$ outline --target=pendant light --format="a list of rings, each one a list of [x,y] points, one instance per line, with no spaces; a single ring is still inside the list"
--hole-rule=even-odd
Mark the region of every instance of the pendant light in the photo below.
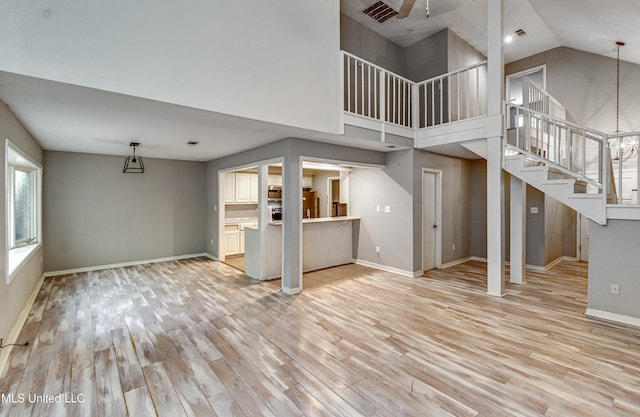
[[[131,142],[129,146],[133,148],[133,156],[126,156],[123,169],[123,173],[144,173],[144,166],[143,162],[142,157],[136,155],[135,150],[141,144],[137,142]]]
[[[637,152],[637,145],[634,140],[627,137],[623,138],[619,138],[618,143],[614,145],[616,149],[612,154],[612,160],[615,162],[623,162],[635,156]],[[625,42],[617,41],[616,44],[617,59],[616,74],[616,127],[615,134],[621,133],[619,126],[620,91],[620,48],[625,46]]]

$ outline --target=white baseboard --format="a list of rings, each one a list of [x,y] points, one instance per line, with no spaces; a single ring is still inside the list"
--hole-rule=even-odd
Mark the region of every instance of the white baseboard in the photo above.
[[[354,259],[353,262],[359,265],[365,266],[388,272],[394,273],[402,276],[414,278],[422,275],[424,271],[409,271],[387,266],[378,264],[371,262],[363,260],[358,259]]]
[[[16,320],[10,332],[3,342],[6,345],[14,343],[17,343],[17,339],[32,308],[36,298],[46,277],[43,273],[40,279]],[[4,374],[4,369],[7,363],[9,355],[13,347],[8,347],[0,351],[0,376]]]
[[[214,261],[219,261],[219,258],[214,255],[207,252],[208,253],[203,253],[202,256],[206,257]]]
[[[488,261],[486,257],[482,257],[472,256],[468,258],[470,259],[468,260],[482,262],[487,263]]]
[[[294,295],[298,294],[302,291],[300,287],[294,288],[282,287],[282,292],[283,292],[288,295]]]
[[[164,262],[187,259],[202,257],[206,257],[217,261],[213,255],[206,253],[199,253],[197,254],[191,254],[167,257],[134,261],[121,263],[102,265],[78,268],[66,270],[54,271],[45,272],[44,277],[50,277],[78,273],[94,271],[106,269],[132,266],[144,264]]]
[[[451,267],[467,262],[473,260],[472,257],[465,257],[467,258],[463,258],[446,263],[441,265],[441,269],[445,269]]]
[[[599,318],[624,324],[640,327],[640,318],[637,318],[609,312],[593,309],[587,308],[585,314],[588,316]]]

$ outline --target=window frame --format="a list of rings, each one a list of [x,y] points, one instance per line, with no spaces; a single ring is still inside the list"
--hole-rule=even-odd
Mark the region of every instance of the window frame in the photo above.
[[[10,283],[18,271],[41,245],[42,239],[42,166],[30,157],[7,138],[5,142],[5,188],[6,210],[6,233],[7,269],[6,282]],[[29,197],[30,213],[28,238],[16,241],[16,224],[15,171],[28,172],[29,188]]]

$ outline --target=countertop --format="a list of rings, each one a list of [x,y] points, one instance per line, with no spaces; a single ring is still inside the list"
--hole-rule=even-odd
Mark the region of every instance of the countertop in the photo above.
[[[237,224],[244,223],[251,223],[256,222],[257,224],[258,220],[257,217],[249,218],[243,218],[239,217],[237,218],[229,218],[225,219],[225,225]]]
[[[348,216],[343,216],[341,217],[331,217],[317,218],[303,219],[301,223],[306,224],[327,223],[332,222],[349,221],[360,220],[360,217]],[[282,225],[282,221],[273,221],[268,224],[279,226],[277,225]]]

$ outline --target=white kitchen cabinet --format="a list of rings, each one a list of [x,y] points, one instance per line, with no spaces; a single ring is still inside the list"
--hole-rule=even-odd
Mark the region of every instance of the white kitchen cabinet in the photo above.
[[[235,203],[235,173],[224,173],[224,203]]]
[[[253,203],[258,203],[259,201],[259,194],[258,190],[259,186],[258,179],[258,174],[252,174],[254,173],[250,174],[250,202]]]
[[[251,199],[251,173],[245,173],[237,172],[235,175],[235,203],[250,203]]]
[[[282,177],[281,175],[277,175],[272,174],[268,175],[268,185],[271,186],[282,186]]]
[[[232,255],[236,254],[241,253],[240,246],[240,240],[239,225],[225,225],[226,249],[226,255]]]
[[[313,176],[303,176],[302,183],[303,188],[313,188]]]
[[[245,228],[247,227],[252,228],[256,228],[257,226],[257,222],[252,222],[248,223],[243,223],[239,224],[240,232],[239,230],[240,253],[244,253],[245,251]]]

